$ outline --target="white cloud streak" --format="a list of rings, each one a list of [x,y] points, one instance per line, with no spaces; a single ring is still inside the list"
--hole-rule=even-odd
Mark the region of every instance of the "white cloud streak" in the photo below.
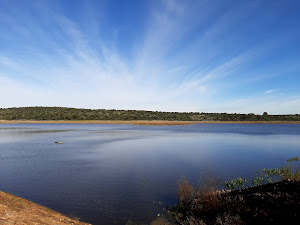
[[[275,91],[273,90],[268,90],[264,92],[266,93],[264,94],[269,94]]]
[[[42,23],[36,22],[29,16],[23,15],[27,20],[29,27],[25,28],[10,16],[0,15],[0,23],[4,23],[11,28],[10,34],[27,40],[36,36],[42,40],[44,48],[34,43],[24,49],[28,50],[28,58],[14,57],[8,52],[0,54],[0,107],[23,106],[60,106],[90,108],[138,109],[150,110],[177,111],[259,112],[263,110],[278,113],[286,113],[280,104],[289,107],[293,104],[299,103],[299,98],[294,98],[287,101],[280,99],[268,99],[264,98],[258,103],[256,97],[230,100],[220,102],[213,97],[221,91],[216,88],[223,79],[235,75],[243,66],[248,64],[256,58],[260,49],[254,48],[243,50],[231,57],[214,64],[208,59],[202,62],[183,60],[184,57],[190,58],[199,50],[199,58],[203,58],[208,54],[200,50],[212,39],[235,26],[239,18],[244,17],[243,13],[237,13],[233,10],[220,17],[200,36],[186,45],[183,49],[182,54],[172,55],[177,45],[185,39],[187,34],[208,20],[210,13],[204,11],[208,2],[199,2],[199,5],[191,6],[182,1],[175,1],[167,0],[162,2],[162,6],[154,9],[146,31],[131,59],[122,58],[118,48],[104,42],[99,32],[99,39],[97,49],[90,44],[89,34],[75,21],[49,9],[45,13],[44,24],[51,21],[52,33],[48,34]],[[212,58],[222,50],[214,48],[210,54]],[[267,90],[264,94],[269,94],[275,90]],[[296,112],[300,108],[294,107],[291,111]],[[200,8],[203,13],[199,15]]]

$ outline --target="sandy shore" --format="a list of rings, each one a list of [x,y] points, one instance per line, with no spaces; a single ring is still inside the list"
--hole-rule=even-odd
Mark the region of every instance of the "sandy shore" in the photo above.
[[[115,120],[111,121],[93,120],[75,120],[77,121],[69,120],[47,120],[43,121],[29,120],[0,120],[0,124],[18,124],[39,123],[48,123],[61,124],[65,123],[70,124],[129,124],[134,125],[155,126],[161,126],[182,125],[186,125],[210,123],[227,124],[300,124],[300,121],[151,121],[141,120],[127,121]]]

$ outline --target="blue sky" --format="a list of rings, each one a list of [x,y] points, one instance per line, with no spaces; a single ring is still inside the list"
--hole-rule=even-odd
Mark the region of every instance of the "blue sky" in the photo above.
[[[0,107],[41,106],[55,106],[110,109],[133,109],[163,111],[178,111],[255,113],[260,114],[266,111],[271,114],[300,113],[300,1],[284,0],[237,1],[223,0],[153,0],[149,1],[135,0],[112,0],[108,1],[94,0],[63,0],[59,1],[51,0],[0,0]]]

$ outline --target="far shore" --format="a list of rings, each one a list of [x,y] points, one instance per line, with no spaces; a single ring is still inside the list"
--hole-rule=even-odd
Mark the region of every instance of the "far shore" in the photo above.
[[[36,124],[42,124],[44,123],[49,124],[53,123],[54,124],[65,124],[63,123],[70,124],[129,124],[133,125],[154,126],[166,126],[182,125],[205,124],[241,124],[300,124],[300,121],[170,121],[156,120],[152,121],[142,120],[133,120],[129,121],[119,120],[44,120],[40,121],[36,120],[0,120],[0,124],[27,124],[31,123]]]

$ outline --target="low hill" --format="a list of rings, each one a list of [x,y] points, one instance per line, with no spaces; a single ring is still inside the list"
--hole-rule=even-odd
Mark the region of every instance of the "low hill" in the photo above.
[[[268,115],[266,112],[262,115],[257,115],[252,113],[244,114],[215,113],[183,112],[184,113],[174,112],[146,111],[140,110],[125,110],[87,109],[83,109],[59,107],[22,107],[18,108],[0,108],[0,120],[121,120],[125,121],[130,120],[147,120],[151,121],[155,120],[172,121],[300,121],[300,114],[286,115]]]

